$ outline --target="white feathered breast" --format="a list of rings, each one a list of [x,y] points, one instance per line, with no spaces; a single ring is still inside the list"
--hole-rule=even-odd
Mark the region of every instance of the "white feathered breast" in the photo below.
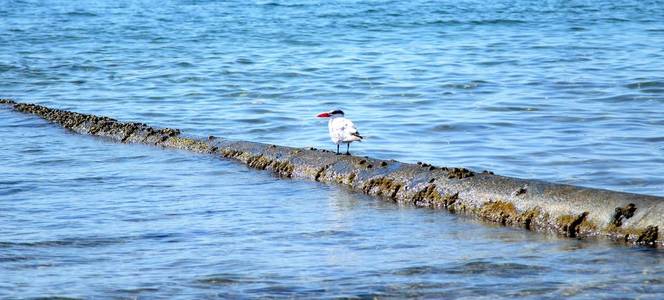
[[[349,143],[354,141],[358,141],[362,140],[362,136],[359,133],[356,127],[351,120],[344,117],[337,117],[329,120],[328,125],[329,132],[331,140],[336,144],[345,143]]]

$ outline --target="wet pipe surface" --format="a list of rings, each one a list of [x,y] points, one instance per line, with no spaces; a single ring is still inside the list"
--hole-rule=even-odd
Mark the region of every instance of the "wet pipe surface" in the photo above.
[[[255,169],[270,171],[279,177],[304,179],[347,186],[350,189],[404,204],[443,210],[509,226],[522,227],[529,230],[552,233],[575,238],[606,238],[624,243],[652,247],[664,247],[664,241],[658,231],[664,224],[664,197],[619,192],[501,176],[485,171],[479,173],[464,168],[440,167],[424,163],[409,164],[391,160],[382,160],[356,156],[338,155],[330,151],[312,148],[304,149],[244,141],[229,140],[212,136],[206,138],[185,136],[177,129],[152,127],[143,123],[121,122],[111,118],[54,109],[34,104],[16,102],[6,99],[0,99],[0,103],[22,113],[33,114],[78,133],[98,136],[124,143],[139,143],[209,154],[239,161]]]

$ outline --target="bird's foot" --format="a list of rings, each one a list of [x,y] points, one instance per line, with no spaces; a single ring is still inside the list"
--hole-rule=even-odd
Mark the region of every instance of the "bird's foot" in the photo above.
[[[342,154],[338,152],[334,153],[337,155],[341,155]]]
[[[351,153],[349,152],[347,152],[343,155],[351,155]]]

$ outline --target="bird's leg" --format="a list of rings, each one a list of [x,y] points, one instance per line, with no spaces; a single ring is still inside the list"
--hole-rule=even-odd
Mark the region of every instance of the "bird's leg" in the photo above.
[[[349,149],[350,143],[347,143],[347,150],[345,154],[348,155],[350,155]]]
[[[337,144],[337,149],[336,153],[337,155],[340,154],[339,151],[339,146],[341,145]]]

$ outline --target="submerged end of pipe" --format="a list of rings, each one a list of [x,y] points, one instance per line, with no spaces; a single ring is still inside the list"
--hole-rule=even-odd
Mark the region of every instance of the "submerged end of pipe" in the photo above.
[[[0,104],[2,105],[6,105],[13,106],[17,103],[13,100],[9,99],[0,99]]]

